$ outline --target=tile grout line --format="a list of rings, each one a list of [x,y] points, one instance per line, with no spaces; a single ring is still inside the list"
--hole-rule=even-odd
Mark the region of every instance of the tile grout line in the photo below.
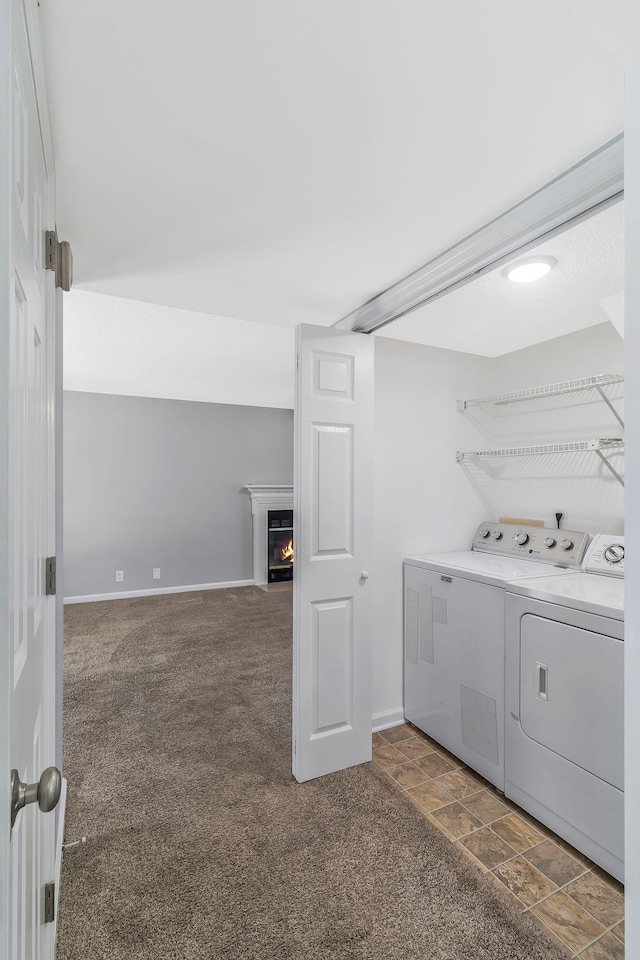
[[[582,955],[582,953],[588,949],[595,944],[607,934],[612,932],[611,928],[607,929],[596,938],[588,943],[580,949],[580,953],[576,952],[574,956],[578,958]],[[624,948],[624,942],[619,940],[619,939],[614,933],[613,935],[617,941],[618,940]]]
[[[565,943],[560,936],[553,931],[551,929],[542,919],[535,915],[537,920],[542,924],[543,928],[542,932],[548,931],[548,939],[557,946],[555,940],[559,940],[562,947],[568,952],[569,960],[574,960],[578,957],[578,953]]]
[[[554,893],[542,898],[531,906],[533,907],[527,909],[533,909],[534,906],[538,906],[539,904],[544,902],[556,893],[561,891],[566,893],[571,899],[601,925],[605,928],[604,932],[612,931],[614,926],[621,922],[622,918],[614,923],[610,927],[606,927],[594,914],[576,900],[566,889],[568,886],[576,880],[583,878],[584,876],[592,871],[588,869],[582,873],[568,881],[563,886],[558,886]],[[602,932],[599,936],[603,936]]]

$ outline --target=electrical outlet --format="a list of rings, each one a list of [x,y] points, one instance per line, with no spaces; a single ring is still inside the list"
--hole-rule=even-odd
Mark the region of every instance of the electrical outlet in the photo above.
[[[122,570],[116,570],[115,575],[115,581],[116,583],[120,583],[124,581],[124,571]]]
[[[159,568],[153,568],[153,579],[158,581],[161,577],[161,569]]]

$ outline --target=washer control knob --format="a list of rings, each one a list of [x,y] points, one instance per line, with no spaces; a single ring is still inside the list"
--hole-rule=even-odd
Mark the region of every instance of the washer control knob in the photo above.
[[[529,541],[529,535],[525,532],[519,532],[514,535],[514,539],[517,545],[526,545]]]
[[[486,539],[490,536],[490,532],[488,528],[484,528],[479,531],[479,535],[482,539]]]
[[[501,531],[497,530],[492,532],[492,536],[493,540],[497,541],[501,540],[503,535]]]
[[[544,544],[547,548],[551,548],[555,546],[557,541],[552,537],[547,537],[544,541],[543,540]]]
[[[574,542],[569,539],[563,539],[560,545],[563,550],[567,551],[573,548],[574,544],[572,543]]]
[[[621,544],[612,544],[607,546],[604,552],[604,557],[609,563],[616,564],[622,562],[625,556],[625,547]]]

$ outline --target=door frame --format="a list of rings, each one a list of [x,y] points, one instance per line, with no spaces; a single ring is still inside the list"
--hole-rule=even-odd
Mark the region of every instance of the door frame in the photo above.
[[[10,668],[9,617],[8,499],[9,469],[7,452],[9,447],[8,398],[9,394],[8,367],[6,359],[9,355],[9,323],[0,323],[0,449],[4,453],[0,458],[0,678],[8,676]],[[11,225],[12,193],[12,70],[13,60],[12,37],[12,0],[0,0],[0,118],[0,223]],[[5,783],[0,795],[0,955],[9,957],[8,907],[10,892],[10,836],[8,826],[10,822],[10,797],[8,777],[10,766],[9,753],[10,739],[9,718],[4,695],[0,700],[0,767]],[[0,232],[0,317],[10,317],[11,297],[12,230],[6,229]]]
[[[637,695],[640,679],[640,563],[635,552],[640,534],[640,504],[630,491],[638,491],[640,482],[640,378],[638,374],[640,351],[640,63],[626,75],[625,138],[626,201],[625,206],[625,368],[626,372],[625,415],[627,430],[625,471],[629,478],[625,503],[625,538],[631,547],[626,563],[625,620],[625,862],[626,900],[631,909],[626,909],[626,955],[630,958],[640,956],[640,915],[635,907],[640,905],[640,830],[635,813],[640,803],[640,762],[638,758],[638,742],[640,738],[640,701]]]

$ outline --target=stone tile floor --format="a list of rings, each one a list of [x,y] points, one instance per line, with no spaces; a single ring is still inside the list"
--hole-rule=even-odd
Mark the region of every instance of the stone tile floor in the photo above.
[[[404,724],[373,735],[373,765],[378,773],[387,779],[486,876],[488,882],[493,882],[570,957],[582,960],[624,960],[624,890],[622,885],[506,798],[437,743],[409,724]]]

